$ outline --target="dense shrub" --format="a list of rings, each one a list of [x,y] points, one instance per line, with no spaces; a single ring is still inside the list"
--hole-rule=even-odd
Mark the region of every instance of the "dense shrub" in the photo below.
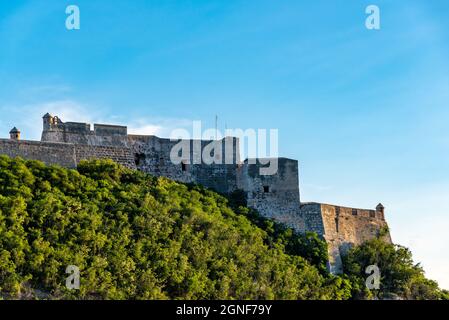
[[[413,265],[410,252],[404,248],[387,244],[377,238],[351,250],[345,259],[345,274],[341,276],[330,275],[326,270],[327,244],[315,234],[298,235],[291,229],[260,216],[257,212],[246,207],[244,194],[237,192],[228,198],[196,185],[187,185],[133,171],[106,160],[85,161],[75,170],[46,165],[37,161],[27,161],[0,156],[0,298],[91,299],[316,299],[387,298],[390,293],[409,299],[431,299],[448,298],[448,292],[440,290],[435,282],[425,279],[420,265]],[[364,268],[370,264],[378,264],[382,271],[381,290],[372,292],[366,290]],[[81,290],[68,290],[65,285],[67,275],[65,271],[70,264],[79,267],[81,274]]]
[[[386,299],[396,298],[414,300],[421,300],[426,299],[431,300],[448,299],[447,292],[440,290],[436,282],[425,278],[423,268],[418,264],[414,264],[410,250],[404,247],[384,242],[381,233],[378,238],[366,242],[360,246],[352,248],[344,257],[344,266],[346,275],[350,278],[353,286],[353,290],[352,294],[354,298],[363,299],[371,298]],[[369,291],[366,287],[365,282],[367,275],[365,271],[368,265],[375,265],[379,268],[381,277],[379,290],[373,290]]]
[[[311,235],[301,238],[287,229],[280,232],[267,231],[251,222],[249,209],[240,206],[237,213],[232,209],[225,197],[197,186],[189,186],[171,181],[165,178],[157,178],[123,168],[110,160],[82,162],[76,170],[45,166],[41,162],[12,159],[2,156],[0,160],[0,294],[5,298],[43,297],[48,298],[127,299],[347,299],[351,291],[349,281],[322,272],[315,253],[304,252],[301,248],[323,242]],[[65,286],[65,270],[68,265],[77,265],[81,271],[81,290],[68,290]],[[318,246],[317,252],[324,248]]]

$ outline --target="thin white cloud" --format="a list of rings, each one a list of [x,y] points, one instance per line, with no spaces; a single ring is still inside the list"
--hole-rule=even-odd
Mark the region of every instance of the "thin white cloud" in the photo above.
[[[131,121],[128,125],[128,131],[130,134],[151,135],[168,138],[174,130],[181,129],[191,130],[193,121],[193,120],[169,118],[171,119],[163,118],[152,118],[151,120],[143,119],[136,121]]]
[[[129,134],[142,135],[158,135],[159,133],[162,129],[162,127],[155,125],[147,125],[149,124],[137,127],[132,127],[128,128],[128,132]]]
[[[23,139],[30,140],[40,140],[42,129],[42,116],[48,112],[53,115],[58,117],[64,122],[83,122],[91,124],[97,123],[123,125],[128,126],[128,131],[130,134],[149,135],[154,135],[162,137],[169,137],[173,130],[182,128],[188,130],[192,128],[192,121],[187,119],[163,118],[151,118],[151,121],[144,118],[142,119],[129,121],[109,113],[101,107],[81,103],[73,100],[57,100],[32,104],[18,105],[3,105],[0,109],[4,114],[8,113],[11,122],[10,127],[17,126],[22,132]],[[5,124],[4,130],[8,129]]]
[[[94,119],[99,116],[98,112],[95,108],[70,100],[57,100],[59,101],[40,102],[42,103],[19,105],[10,105],[2,106],[1,109],[4,113],[8,112],[12,122],[11,126],[17,126],[22,132],[23,139],[32,140],[40,140],[42,129],[42,116],[48,112],[59,117],[64,121],[69,121],[90,122]]]

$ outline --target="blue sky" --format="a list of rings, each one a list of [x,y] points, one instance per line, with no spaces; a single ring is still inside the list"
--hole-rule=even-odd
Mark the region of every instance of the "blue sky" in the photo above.
[[[2,1],[0,5],[0,137],[7,137],[12,126],[19,126],[25,139],[40,139],[41,115],[49,111],[68,121],[86,121],[128,124],[131,131],[166,135],[172,128],[189,126],[192,120],[202,120],[204,127],[213,127],[215,115],[219,114],[219,128],[279,128],[280,155],[298,159],[300,163],[300,183],[302,200],[371,208],[382,202],[385,206],[394,241],[410,247],[431,278],[438,280],[443,287],[449,288],[449,110],[449,2],[444,0],[422,1],[339,1],[335,0],[301,1],[147,1],[46,0],[42,1]],[[81,30],[69,31],[65,28],[65,7],[70,4],[77,4],[81,11]],[[381,13],[381,30],[365,29],[365,8],[371,4],[379,5]]]

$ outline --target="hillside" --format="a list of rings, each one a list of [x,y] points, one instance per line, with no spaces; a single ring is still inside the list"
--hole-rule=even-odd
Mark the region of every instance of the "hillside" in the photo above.
[[[237,194],[229,199],[198,186],[180,184],[164,178],[157,178],[122,167],[109,160],[82,162],[76,170],[47,166],[37,161],[27,161],[0,156],[0,297],[28,299],[36,298],[53,299],[69,298],[84,299],[343,299],[368,297],[362,283],[361,268],[357,269],[357,261],[366,258],[359,250],[348,257],[348,275],[332,276],[325,271],[326,244],[313,234],[302,236],[262,218],[255,212],[243,206],[244,200]],[[410,294],[411,298],[441,298],[443,294],[434,283],[425,282],[414,275],[424,273],[414,268],[413,279],[429,296]],[[78,266],[81,272],[81,290],[70,290],[65,287],[66,269],[69,265]],[[388,292],[400,292],[393,286],[388,286]],[[398,280],[393,273],[389,283]],[[411,278],[404,282],[406,288]],[[402,260],[398,263],[412,264]]]

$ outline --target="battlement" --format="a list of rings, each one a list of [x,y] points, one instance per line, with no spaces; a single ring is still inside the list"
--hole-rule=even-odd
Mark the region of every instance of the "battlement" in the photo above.
[[[380,203],[374,210],[345,207],[334,205],[310,202],[312,203],[301,203],[301,213],[305,223],[305,229],[315,232],[323,237],[328,244],[330,264],[330,268],[333,273],[338,273],[342,271],[342,263],[341,256],[345,254],[349,248],[355,245],[359,245],[368,240],[379,236],[381,231],[388,228],[384,215],[384,207]],[[388,232],[385,237],[386,242],[391,242],[391,238]]]
[[[43,118],[43,129],[41,141],[50,142],[58,142],[93,145],[100,146],[127,146],[127,127],[125,126],[102,124],[94,124],[94,129],[91,131],[91,125],[87,123],[73,122],[63,122],[59,117],[50,115],[48,112]]]
[[[91,134],[91,128],[90,124],[84,123],[72,122],[68,122],[64,123],[60,122],[56,127],[52,127],[50,131],[59,131],[57,130],[63,131],[67,133],[87,134]]]
[[[98,136],[113,135],[127,136],[127,127],[125,126],[112,125],[102,124],[94,124],[94,134]]]
[[[379,204],[376,209],[364,209],[348,207],[336,205],[321,203],[309,202],[301,203],[302,208],[312,207],[317,205],[322,207],[326,207],[328,210],[332,210],[341,217],[347,217],[352,216],[364,218],[376,219],[385,221],[383,206]],[[379,205],[383,208],[381,210]]]

